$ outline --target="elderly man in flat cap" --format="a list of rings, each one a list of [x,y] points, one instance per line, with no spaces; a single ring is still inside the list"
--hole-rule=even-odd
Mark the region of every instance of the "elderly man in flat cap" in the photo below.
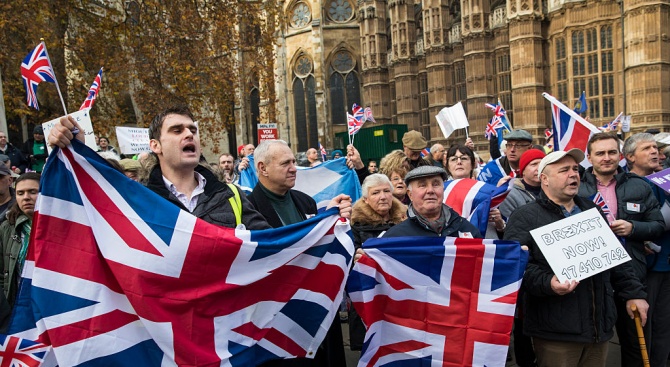
[[[444,182],[447,177],[446,171],[440,167],[430,166],[421,166],[409,172],[404,179],[408,187],[408,195],[411,201],[408,210],[408,218],[403,222],[390,228],[382,237],[417,236],[483,238],[476,226],[467,221],[451,208],[444,204]]]
[[[409,159],[409,163],[412,170],[413,169],[421,166],[432,165],[429,161],[421,157],[421,151],[427,147],[427,142],[421,133],[415,130],[410,130],[404,134],[402,139],[404,152]]]

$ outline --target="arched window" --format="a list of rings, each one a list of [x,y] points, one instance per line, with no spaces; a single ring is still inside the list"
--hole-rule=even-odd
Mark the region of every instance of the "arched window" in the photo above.
[[[293,69],[294,74],[293,85],[293,92],[295,119],[296,133],[298,142],[297,151],[305,151],[311,147],[318,148],[318,142],[317,119],[315,89],[315,80],[313,74],[313,65],[312,61],[308,56],[303,54],[298,59]]]
[[[345,50],[340,50],[334,56],[329,66],[329,84],[331,115],[332,123],[338,125],[346,124],[347,120],[347,111],[350,111],[351,107],[354,103],[360,104],[360,86],[358,76],[356,70],[356,63],[351,54]]]

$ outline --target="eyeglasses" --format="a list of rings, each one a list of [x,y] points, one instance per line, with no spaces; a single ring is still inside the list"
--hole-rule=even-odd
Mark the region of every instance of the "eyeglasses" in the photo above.
[[[529,143],[522,144],[516,143],[507,143],[506,147],[508,148],[519,149],[525,149],[531,146],[531,144]]]
[[[470,157],[466,155],[461,155],[463,156],[453,156],[449,158],[449,162],[451,163],[455,163],[459,161],[463,162],[471,160],[470,159]]]

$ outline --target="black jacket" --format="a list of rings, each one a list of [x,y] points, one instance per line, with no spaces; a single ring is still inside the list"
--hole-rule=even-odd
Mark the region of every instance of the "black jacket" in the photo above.
[[[7,155],[10,159],[12,167],[16,167],[19,168],[21,173],[25,172],[28,167],[28,161],[22,152],[17,148],[8,142],[6,148],[3,152],[0,148],[0,153]]]
[[[204,191],[199,197],[197,205],[192,213],[193,215],[210,223],[225,227],[236,228],[236,219],[229,200],[234,194],[230,188],[225,184],[217,180],[216,176],[212,172],[206,168],[199,165],[194,170],[201,174],[206,180]],[[265,229],[271,228],[270,226],[259,212],[255,210],[242,190],[238,188],[242,205],[242,222],[248,230]],[[162,172],[159,164],[156,164],[150,173],[147,185],[148,188],[168,200],[182,209],[187,210],[183,205],[165,186],[162,176]]]
[[[251,203],[267,221],[271,227],[278,228],[283,226],[281,220],[262,190],[259,182],[248,197],[248,198]],[[299,191],[293,190],[289,190],[291,197],[303,220],[307,219],[307,216],[313,216],[317,214],[317,208],[316,203],[313,198]]]
[[[530,336],[559,341],[566,341],[582,343],[595,343],[609,340],[613,335],[613,329],[617,315],[613,295],[614,288],[623,299],[641,299],[647,297],[629,262],[582,280],[572,293],[561,296],[555,294],[551,288],[550,281],[554,274],[546,259],[534,241],[529,231],[565,218],[560,206],[549,200],[542,191],[537,200],[515,210],[509,218],[503,239],[517,241],[529,247],[529,260],[523,281],[523,286],[526,291],[525,308],[524,333]],[[577,196],[574,200],[576,205],[583,211],[596,207],[595,203]]]
[[[644,179],[633,173],[624,172],[620,167],[614,178],[616,182],[617,212],[617,218],[631,222],[633,226],[633,230],[629,236],[625,238],[625,247],[633,260],[632,265],[639,279],[644,283],[646,278],[646,256],[644,248],[644,241],[653,241],[664,233],[664,220],[660,211],[660,206],[649,185]],[[597,181],[591,166],[584,173],[582,177],[578,195],[589,201],[597,191]],[[629,208],[629,203],[638,204],[639,210],[635,211]]]
[[[405,221],[390,228],[382,237],[422,236],[431,237],[459,237],[459,232],[464,233],[469,232],[475,238],[483,238],[476,226],[475,226],[462,217],[451,208],[443,204],[443,209],[447,222],[439,234],[419,221],[411,205],[408,211],[408,217]]]
[[[260,365],[262,367],[345,367],[346,363],[343,345],[343,339],[341,327],[339,323],[339,317],[336,316],[328,331],[324,340],[319,347],[314,359],[301,358],[282,360],[275,360],[266,362]],[[267,221],[274,228],[283,227],[281,220],[273,208],[272,205],[262,190],[259,182],[249,196],[249,201],[257,208]],[[293,190],[289,190],[291,197],[296,207],[304,220],[308,216],[317,215],[317,210],[316,203],[313,198],[299,191]]]

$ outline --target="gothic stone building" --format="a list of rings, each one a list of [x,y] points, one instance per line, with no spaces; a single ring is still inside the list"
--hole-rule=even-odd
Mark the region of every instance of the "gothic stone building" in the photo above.
[[[285,54],[285,68],[278,71],[286,83],[278,82],[279,105],[283,112],[278,119],[290,122],[284,128],[298,152],[315,145],[318,139],[328,147],[341,146],[333,134],[345,130],[346,112],[353,102],[372,107],[378,123],[405,124],[420,131],[432,142],[444,140],[434,118],[440,109],[462,101],[469,118],[471,135],[480,150],[487,150],[483,132],[492,113],[483,104],[501,100],[515,128],[525,128],[539,138],[551,123],[549,104],[540,94],[547,91],[571,107],[585,90],[589,107],[587,114],[596,125],[603,125],[621,112],[632,116],[631,129],[635,132],[650,128],[670,129],[670,0],[544,0],[359,0],[358,4],[345,0],[321,3],[310,0],[295,0],[285,5],[285,13],[289,21],[281,49]],[[465,138],[462,130],[451,136],[458,140]]]

